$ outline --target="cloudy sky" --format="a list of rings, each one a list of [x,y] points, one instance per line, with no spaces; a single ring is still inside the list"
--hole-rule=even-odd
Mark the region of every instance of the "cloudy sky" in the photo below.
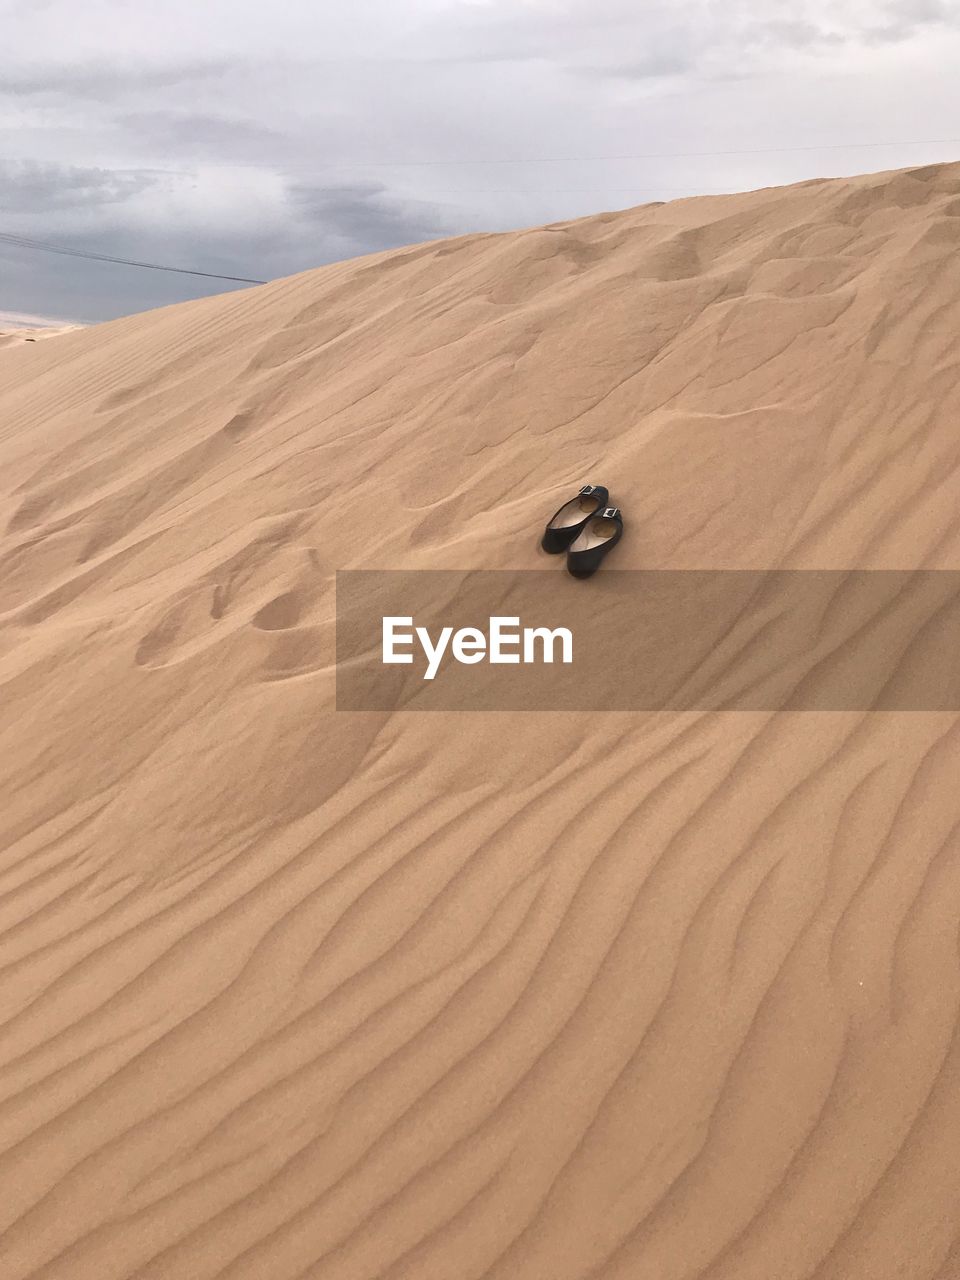
[[[960,157],[960,0],[350,0],[83,0],[0,1],[0,309],[81,320],[102,319],[229,287],[226,283],[56,256],[12,245],[3,235],[228,275],[270,278],[371,251],[474,229],[505,229],[699,192],[740,190],[817,176],[863,172]]]

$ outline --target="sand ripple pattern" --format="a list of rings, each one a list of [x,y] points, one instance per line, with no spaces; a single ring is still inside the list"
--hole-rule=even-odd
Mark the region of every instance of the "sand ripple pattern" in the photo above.
[[[606,480],[633,518],[619,567],[960,567],[960,165],[627,210],[536,230],[418,246],[0,351],[0,1276],[15,1280],[954,1280],[960,1272],[960,721],[943,714],[337,715],[332,708],[336,568],[537,568],[537,526],[574,484]]]

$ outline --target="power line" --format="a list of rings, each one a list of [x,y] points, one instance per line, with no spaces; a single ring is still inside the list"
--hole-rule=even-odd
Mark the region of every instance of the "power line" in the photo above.
[[[677,187],[667,187],[658,185],[654,187],[610,187],[603,183],[597,183],[589,187],[571,188],[459,188],[441,189],[433,188],[401,193],[401,198],[413,200],[436,195],[509,195],[578,194],[592,195],[615,194],[644,194],[656,196],[661,193],[692,197],[742,194],[742,191],[706,192],[693,190],[691,186]]]
[[[823,151],[911,146],[959,145],[960,138],[806,145],[802,146],[720,150],[614,154],[587,156],[536,156],[500,158],[369,161],[319,163],[317,167],[342,169],[363,168],[434,167],[443,166],[549,163],[587,163],[595,161],[613,161],[694,158],[716,158],[738,156],[805,153]]]
[[[23,237],[0,232],[0,243],[13,247],[144,269],[148,269],[241,283],[264,284],[264,280],[226,275],[179,267],[169,266],[126,259],[87,250],[55,245]]]
[[[349,170],[359,168],[404,168],[547,163],[575,163],[692,158],[717,158],[760,155],[795,154],[856,149],[877,149],[916,146],[960,146],[960,138],[941,138],[812,144],[799,146],[686,151],[557,156],[485,157],[478,158],[362,161],[314,161],[286,164],[274,164],[253,160],[223,162],[199,160],[192,169],[151,167],[146,172],[171,175],[182,175],[193,172],[198,168],[266,168],[283,173],[317,170]],[[0,157],[0,164],[30,163],[24,157]]]

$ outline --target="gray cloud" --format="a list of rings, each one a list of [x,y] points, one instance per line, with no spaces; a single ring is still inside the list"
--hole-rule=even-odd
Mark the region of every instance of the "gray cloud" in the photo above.
[[[911,38],[920,30],[933,26],[956,27],[960,22],[960,7],[951,0],[891,0],[880,8],[880,21],[868,25],[864,31],[869,42],[887,44],[898,43]]]
[[[317,226],[326,241],[326,250],[343,249],[342,256],[347,257],[363,252],[379,251],[421,241],[440,238],[454,231],[437,209],[426,202],[401,199],[392,195],[385,185],[373,182],[357,182],[319,186],[294,182],[288,185],[289,197],[299,217]]]
[[[75,65],[64,63],[34,63],[3,70],[0,82],[0,96],[43,98],[88,99],[106,103],[130,93],[142,94],[151,91],[178,87],[193,81],[221,77],[229,68],[224,61],[208,60],[155,67],[140,65],[124,66],[98,60]]]
[[[960,18],[960,11],[954,0],[890,0],[886,7],[888,13],[895,19],[914,24],[939,23],[956,23]]]
[[[587,76],[622,78],[628,80],[641,80],[680,76],[691,69],[692,63],[689,57],[677,52],[663,52],[629,60],[575,65],[569,67],[574,73]]]
[[[24,162],[16,163],[0,163],[0,206],[5,214],[37,213],[68,209],[76,210],[121,203],[139,195],[163,181],[163,176],[149,171],[126,170],[118,171],[45,163]]]
[[[807,21],[786,19],[763,24],[757,31],[758,42],[774,47],[781,46],[790,48],[810,50],[822,47],[842,45],[845,41],[844,35],[837,31],[829,30],[815,23]]]
[[[126,113],[117,117],[118,126],[129,131],[136,141],[156,151],[188,158],[204,157],[225,160],[275,159],[288,147],[284,134],[253,119],[207,113],[161,109]]]

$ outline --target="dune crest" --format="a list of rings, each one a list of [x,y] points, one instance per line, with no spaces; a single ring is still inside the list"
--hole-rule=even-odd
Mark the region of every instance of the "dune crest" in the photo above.
[[[946,714],[337,714],[334,709],[335,570],[350,568],[545,568],[536,546],[543,520],[582,482],[607,482],[630,521],[618,568],[960,568],[960,163],[652,206],[524,231],[423,244],[0,351],[0,1275],[39,1280],[296,1280],[950,1280],[960,1274],[959,718]]]

